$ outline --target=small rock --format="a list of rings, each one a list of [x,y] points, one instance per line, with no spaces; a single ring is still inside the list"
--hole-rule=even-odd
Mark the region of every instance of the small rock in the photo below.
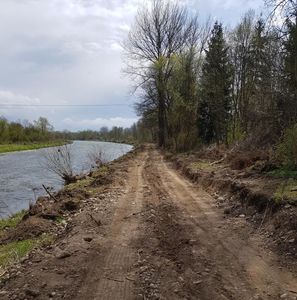
[[[281,299],[285,299],[289,296],[287,295],[289,294],[285,293],[281,295],[280,298]]]
[[[40,292],[36,290],[30,289],[29,288],[25,290],[26,295],[33,297],[36,297],[40,295]]]
[[[65,201],[63,204],[63,208],[68,211],[73,211],[78,210],[79,206],[79,205],[78,201],[68,200],[69,201]]]
[[[62,259],[72,256],[71,255],[71,254],[67,251],[59,251],[55,256],[57,257],[55,258]]]
[[[198,280],[193,283],[196,285],[198,285],[202,283],[204,281],[200,280]]]
[[[232,208],[228,207],[224,209],[224,214],[230,215],[229,214],[231,213],[231,209]]]
[[[216,200],[218,200],[218,202],[222,203],[226,200],[222,197],[220,197]]]
[[[0,296],[4,296],[4,295],[8,294],[8,292],[4,290],[0,291]]]
[[[84,241],[89,242],[91,242],[93,239],[94,238],[88,237],[84,237]]]
[[[66,225],[68,224],[66,220],[62,220],[60,224],[64,226],[68,226]]]
[[[293,239],[288,240],[289,243],[294,243],[295,241],[294,237]]]
[[[145,272],[148,268],[147,266],[143,266],[141,267],[139,272],[141,273]]]
[[[56,296],[56,292],[52,292],[50,293],[49,294],[50,297],[55,297]]]
[[[245,214],[240,214],[239,217],[241,218],[245,218]]]
[[[157,287],[157,285],[152,283],[150,285],[151,288],[156,289]]]

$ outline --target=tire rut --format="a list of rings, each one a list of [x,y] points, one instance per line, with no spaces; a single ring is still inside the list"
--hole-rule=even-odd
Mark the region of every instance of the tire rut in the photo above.
[[[288,299],[295,299],[295,294],[290,292],[296,290],[297,282],[296,276],[285,270],[280,270],[273,255],[268,254],[262,249],[257,240],[252,239],[247,225],[234,219],[232,224],[227,224],[216,208],[214,199],[208,194],[180,176],[165,163],[162,156],[157,150],[151,150],[145,167],[144,178],[147,190],[144,196],[144,204],[148,212],[145,216],[145,222],[142,229],[144,233],[137,246],[142,245],[142,261],[141,268],[147,271],[139,273],[140,281],[140,291],[148,299],[279,299],[281,295],[287,294]]]
[[[137,253],[131,245],[133,240],[138,234],[138,219],[128,217],[139,212],[142,208],[142,175],[144,164],[146,160],[145,153],[141,158],[137,160],[134,166],[130,172],[129,180],[127,185],[128,189],[120,203],[120,205],[115,212],[113,221],[108,234],[108,240],[104,245],[100,245],[101,248],[104,248],[103,253],[97,257],[97,261],[93,259],[93,266],[76,298],[77,299],[98,299],[102,300],[127,299],[132,299],[135,297],[134,288],[135,275],[133,270],[135,261],[137,261]]]

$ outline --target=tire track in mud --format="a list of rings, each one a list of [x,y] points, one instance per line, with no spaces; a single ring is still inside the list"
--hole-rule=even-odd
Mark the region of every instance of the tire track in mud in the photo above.
[[[99,245],[104,248],[103,253],[97,262],[93,261],[93,266],[76,298],[77,299],[98,299],[102,300],[127,299],[135,299],[134,288],[135,275],[132,267],[137,259],[137,253],[131,245],[132,241],[138,234],[138,218],[132,218],[133,214],[137,214],[142,208],[142,174],[144,165],[146,158],[144,153],[140,159],[135,162],[135,165],[130,172],[131,173],[127,184],[128,188],[124,196],[115,212],[113,221],[108,234],[108,240],[104,245]]]
[[[137,246],[142,246],[140,265],[139,279],[140,293],[144,295],[144,299],[279,299],[282,294],[287,293],[287,299],[294,299],[295,295],[290,293],[297,285],[296,277],[274,265],[274,261],[260,249],[257,243],[253,244],[249,237],[248,231],[243,228],[227,227],[225,221],[215,208],[215,202],[210,195],[196,187],[173,171],[163,160],[162,156],[155,150],[151,150],[145,167],[144,180],[147,188],[144,194],[145,220],[140,231],[144,233]]]
[[[220,230],[220,225],[223,221],[218,214],[213,213],[209,214],[209,211],[215,211],[211,204],[213,200],[211,196],[202,190],[197,191],[190,182],[181,178],[176,172],[170,169],[161,157],[162,163],[158,166],[168,174],[166,183],[168,190],[178,196],[174,198],[177,205],[187,213],[190,214],[197,212],[197,207],[202,208],[202,215],[193,220],[193,224],[198,225],[202,223],[208,224],[207,228],[206,235],[202,236],[201,242],[209,240],[208,250],[215,263],[215,266],[222,275],[224,286],[229,286],[233,291],[235,299],[240,295],[240,299],[249,299],[249,291],[254,291],[254,295],[259,295],[264,299],[279,299],[281,295],[287,294],[287,299],[295,299],[296,294],[289,292],[296,290],[297,284],[297,278],[291,273],[285,270],[280,269],[273,256],[262,250],[256,240],[252,240],[246,235],[244,235],[244,228],[239,228],[240,231],[234,234],[231,227],[224,230]],[[242,295],[238,292],[245,290]]]
[[[144,196],[145,200],[145,206],[149,212],[146,216],[146,222],[144,230],[145,234],[140,242],[144,247],[142,255],[144,261],[150,261],[151,263],[142,267],[148,268],[146,274],[139,274],[142,279],[142,292],[147,299],[232,299],[232,295],[227,291],[225,292],[226,298],[222,293],[222,291],[217,289],[218,283],[222,281],[220,274],[215,274],[216,284],[214,282],[208,283],[206,289],[202,288],[202,278],[211,266],[210,262],[202,253],[195,250],[197,243],[195,236],[195,227],[187,222],[189,215],[183,216],[180,210],[173,201],[173,197],[179,197],[174,192],[174,187],[169,191],[167,187],[163,182],[167,175],[164,171],[160,172],[159,164],[161,163],[160,156],[156,156],[156,152],[152,152],[145,168],[144,174],[146,183],[149,188],[149,192]],[[150,240],[158,240],[152,248]],[[148,277],[150,282],[145,282]]]

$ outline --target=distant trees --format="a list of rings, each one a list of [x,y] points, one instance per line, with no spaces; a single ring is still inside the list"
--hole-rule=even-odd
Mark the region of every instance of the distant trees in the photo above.
[[[0,144],[19,143],[27,143],[46,142],[60,140],[93,140],[113,142],[132,143],[137,141],[144,142],[151,142],[153,133],[150,129],[147,128],[141,120],[128,128],[119,127],[115,126],[110,129],[107,127],[103,127],[98,130],[85,130],[77,132],[63,131],[64,132],[54,131],[53,127],[46,118],[40,117],[38,120],[31,123],[27,121],[10,122],[4,118],[0,116]]]
[[[34,125],[36,129],[37,128],[41,133],[41,134],[45,134],[53,130],[53,127],[46,118],[42,117],[41,117],[36,121],[34,121]]]
[[[152,142],[152,135],[151,131],[144,126],[141,121],[134,124],[130,127],[126,128],[115,126],[110,129],[107,127],[101,127],[98,131],[94,130],[86,130],[75,132],[64,131],[62,132],[52,132],[56,139],[67,140],[93,140],[111,142],[130,143],[134,143],[138,141],[141,142]]]
[[[0,116],[0,143],[22,143],[41,142],[45,142],[54,139],[53,131],[53,127],[46,118],[40,117],[38,120],[31,123],[27,121],[21,122],[22,121],[14,122],[10,122],[4,118]]]

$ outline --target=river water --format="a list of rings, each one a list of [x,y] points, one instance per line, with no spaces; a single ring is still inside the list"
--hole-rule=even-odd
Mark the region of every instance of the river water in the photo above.
[[[31,151],[14,152],[0,155],[0,218],[6,217],[19,211],[28,208],[30,203],[34,203],[37,198],[45,194],[42,184],[47,187],[51,187],[55,190],[60,189],[63,185],[62,179],[45,168],[46,163],[45,158],[45,153],[53,148],[49,149],[43,149]],[[87,141],[74,141],[72,145],[69,145],[71,153],[72,163],[73,169],[76,174],[90,170],[92,163],[89,154],[100,151],[105,161],[111,161],[123,155],[132,149],[130,145],[111,143]]]

